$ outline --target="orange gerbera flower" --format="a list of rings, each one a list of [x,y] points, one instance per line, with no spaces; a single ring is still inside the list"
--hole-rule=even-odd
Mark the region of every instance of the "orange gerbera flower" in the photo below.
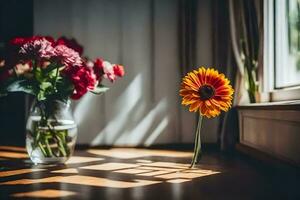
[[[216,70],[208,68],[200,67],[200,68],[189,73],[184,77],[181,84],[180,95],[183,97],[182,104],[187,106],[190,105],[189,109],[191,112],[195,112],[199,111],[201,115],[203,115],[209,118],[218,116],[221,112],[221,110],[226,111],[231,107],[233,98],[232,96],[234,92],[229,80],[226,78],[224,74],[220,73]]]

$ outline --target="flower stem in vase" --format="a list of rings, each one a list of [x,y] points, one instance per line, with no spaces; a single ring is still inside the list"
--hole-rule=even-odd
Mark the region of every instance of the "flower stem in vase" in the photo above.
[[[40,111],[41,119],[38,123],[37,127],[35,128],[34,139],[35,143],[34,148],[39,148],[44,156],[49,158],[50,157],[67,157],[70,155],[70,151],[67,142],[68,130],[56,130],[55,127],[59,125],[59,121],[56,118],[54,112],[55,114],[55,106],[51,105],[51,103],[47,102],[42,105],[38,103],[39,111]]]
[[[44,148],[42,143],[40,142],[38,142],[38,145],[41,151],[45,157],[48,157],[48,154]],[[35,146],[35,148],[36,148],[36,147]]]
[[[53,157],[53,153],[49,143],[48,138],[51,139],[47,136],[45,136],[45,140],[44,138],[45,144],[47,149],[48,157]]]
[[[70,152],[70,150],[67,144],[68,130],[61,130],[63,131],[59,131],[57,134],[61,139],[63,146],[67,156],[69,156]]]
[[[52,139],[54,139],[56,141],[59,152],[57,157],[59,157],[61,154],[64,158],[65,157],[69,155],[69,151],[66,140],[60,133],[62,132],[60,131],[55,131],[54,127],[49,123],[48,124],[48,128],[51,134]]]
[[[66,157],[67,155],[67,153],[65,147],[67,145],[63,144],[65,143],[61,138],[59,134],[57,134],[59,133],[55,134],[55,138],[57,139],[58,148],[63,157]]]
[[[203,116],[200,114],[198,118],[198,122],[195,136],[194,146],[194,150],[193,157],[191,163],[190,168],[194,168],[197,163],[201,158],[202,157],[201,144],[201,131],[203,119]]]

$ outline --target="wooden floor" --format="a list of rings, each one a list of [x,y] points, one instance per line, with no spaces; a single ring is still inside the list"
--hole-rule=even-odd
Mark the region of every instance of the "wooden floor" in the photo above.
[[[239,155],[226,156],[214,151],[205,152],[202,160],[196,169],[188,169],[191,153],[178,151],[122,148],[106,149],[92,149],[76,151],[75,156],[70,159],[66,165],[56,166],[33,166],[28,159],[26,153],[22,148],[0,146],[0,199],[83,199],[116,200],[147,199],[156,200],[163,199],[186,200],[227,199],[231,200],[258,199],[300,199],[300,173],[298,169],[286,166],[272,167],[246,157]]]

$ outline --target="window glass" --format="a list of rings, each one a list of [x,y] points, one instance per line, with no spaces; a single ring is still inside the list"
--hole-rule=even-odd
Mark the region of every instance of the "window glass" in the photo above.
[[[300,0],[277,0],[275,4],[275,88],[281,88],[300,85]]]

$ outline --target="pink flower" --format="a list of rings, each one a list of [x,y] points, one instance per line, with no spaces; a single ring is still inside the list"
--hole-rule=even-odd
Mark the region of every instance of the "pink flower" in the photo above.
[[[98,58],[94,63],[94,70],[98,81],[102,76],[107,79],[109,79],[112,83],[116,78],[116,77],[114,73],[113,65],[107,61],[105,61],[101,59]]]
[[[94,63],[92,61],[88,60],[86,61],[85,62],[87,67],[92,68],[94,68]]]
[[[5,60],[2,60],[0,57],[0,68],[4,67],[5,65]]]
[[[49,59],[55,55],[54,49],[51,42],[49,41],[45,38],[38,38],[40,39],[36,39],[29,41],[22,45],[22,46],[19,52],[25,59]]]
[[[113,66],[114,74],[120,77],[123,77],[125,75],[125,71],[123,66],[121,65],[116,64],[114,65]]]
[[[15,72],[17,76],[23,75],[31,71],[32,71],[32,64],[31,62],[28,62],[24,63],[18,63],[14,68]]]
[[[56,59],[58,59],[61,63],[67,67],[74,66],[81,66],[83,62],[78,52],[77,52],[72,49],[67,47],[68,46],[62,45],[57,45],[55,48],[55,53]]]
[[[106,78],[110,80],[112,82],[116,80],[116,75],[114,73],[113,65],[107,61],[105,61],[104,60],[103,65],[104,78]]]
[[[41,61],[39,64],[40,67],[44,69],[45,69],[52,63],[49,61]]]
[[[108,79],[112,82],[114,82],[116,80],[117,76],[120,77],[124,76],[125,73],[124,68],[122,65],[114,64],[112,64],[99,58],[95,60],[93,68],[98,81],[99,80],[100,80],[102,76],[107,79]]]

